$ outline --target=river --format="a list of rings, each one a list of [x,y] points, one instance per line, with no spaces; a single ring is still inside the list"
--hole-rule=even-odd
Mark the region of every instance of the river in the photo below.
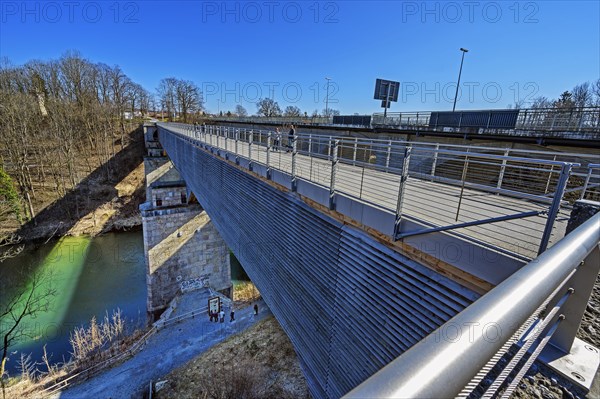
[[[53,363],[69,360],[71,348],[69,342],[70,332],[76,327],[89,324],[92,316],[101,321],[107,312],[110,316],[114,310],[120,309],[129,329],[144,325],[146,318],[146,285],[143,241],[141,231],[112,233],[96,237],[64,237],[57,241],[26,250],[16,258],[10,259],[0,264],[2,289],[0,299],[3,304],[14,295],[17,286],[29,288],[32,273],[52,273],[50,283],[57,293],[50,301],[48,311],[38,314],[35,318],[27,317],[20,323],[28,335],[11,347],[7,369],[11,375],[15,374],[20,353],[31,354],[34,361],[41,361],[44,344]],[[4,330],[11,324],[3,323],[0,330]]]
[[[10,348],[11,354],[7,363],[7,370],[12,377],[18,372],[17,366],[20,353],[31,354],[34,361],[41,361],[44,344],[54,364],[69,359],[71,350],[69,337],[74,328],[89,325],[92,316],[101,321],[107,313],[111,315],[114,310],[120,309],[129,330],[143,325],[146,320],[146,300],[147,294],[143,239],[141,231],[111,233],[96,237],[64,237],[57,241],[27,249],[17,257],[0,263],[0,302],[3,306],[16,292],[16,286],[27,286],[33,273],[52,273],[52,286],[58,294],[53,297],[47,312],[23,320],[21,325],[29,335]],[[234,285],[249,280],[236,258],[231,254],[232,278]],[[0,324],[0,332],[4,331],[9,324]]]

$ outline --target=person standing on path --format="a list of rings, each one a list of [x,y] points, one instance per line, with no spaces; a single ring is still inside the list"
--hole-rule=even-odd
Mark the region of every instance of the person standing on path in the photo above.
[[[222,322],[223,324],[224,320],[225,313],[223,309],[221,309],[221,311],[219,313],[219,320],[221,324]]]
[[[230,322],[236,321],[235,320],[235,314],[233,306],[232,307],[230,313]]]
[[[254,310],[254,314],[255,316],[258,315],[258,304],[255,304],[253,308]]]

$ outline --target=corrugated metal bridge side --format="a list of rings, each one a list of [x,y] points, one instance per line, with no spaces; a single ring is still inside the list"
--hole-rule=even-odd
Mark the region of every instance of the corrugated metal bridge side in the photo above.
[[[159,137],[163,147],[209,215],[224,239],[241,263],[291,340],[298,354],[312,395],[316,398],[339,398],[477,299],[477,294],[397,253],[356,228],[348,226],[310,207],[295,194],[287,192],[184,140],[175,133],[159,128]]]

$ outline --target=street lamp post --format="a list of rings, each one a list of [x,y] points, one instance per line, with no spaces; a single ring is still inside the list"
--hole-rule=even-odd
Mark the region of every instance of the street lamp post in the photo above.
[[[468,53],[468,50],[464,48],[460,48],[460,50],[462,53],[461,63],[459,71],[457,86],[455,96],[453,107],[453,113],[455,110],[457,98],[460,82],[461,75],[462,71],[462,68],[464,60],[464,56],[467,51]]]
[[[328,119],[329,117],[328,102],[329,86],[331,78],[327,77],[324,78],[327,80],[326,95],[326,106],[325,113]]]

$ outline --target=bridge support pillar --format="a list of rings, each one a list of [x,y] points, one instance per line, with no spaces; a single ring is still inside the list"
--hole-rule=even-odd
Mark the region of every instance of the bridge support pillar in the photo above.
[[[140,206],[142,217],[145,253],[147,272],[146,276],[148,293],[147,300],[148,317],[152,321],[156,320],[167,307],[173,298],[180,293],[204,287],[210,287],[228,296],[232,295],[229,249],[206,213],[191,192],[170,160],[164,156],[157,139],[152,133],[145,136],[148,155],[144,160],[146,179],[146,202]]]

